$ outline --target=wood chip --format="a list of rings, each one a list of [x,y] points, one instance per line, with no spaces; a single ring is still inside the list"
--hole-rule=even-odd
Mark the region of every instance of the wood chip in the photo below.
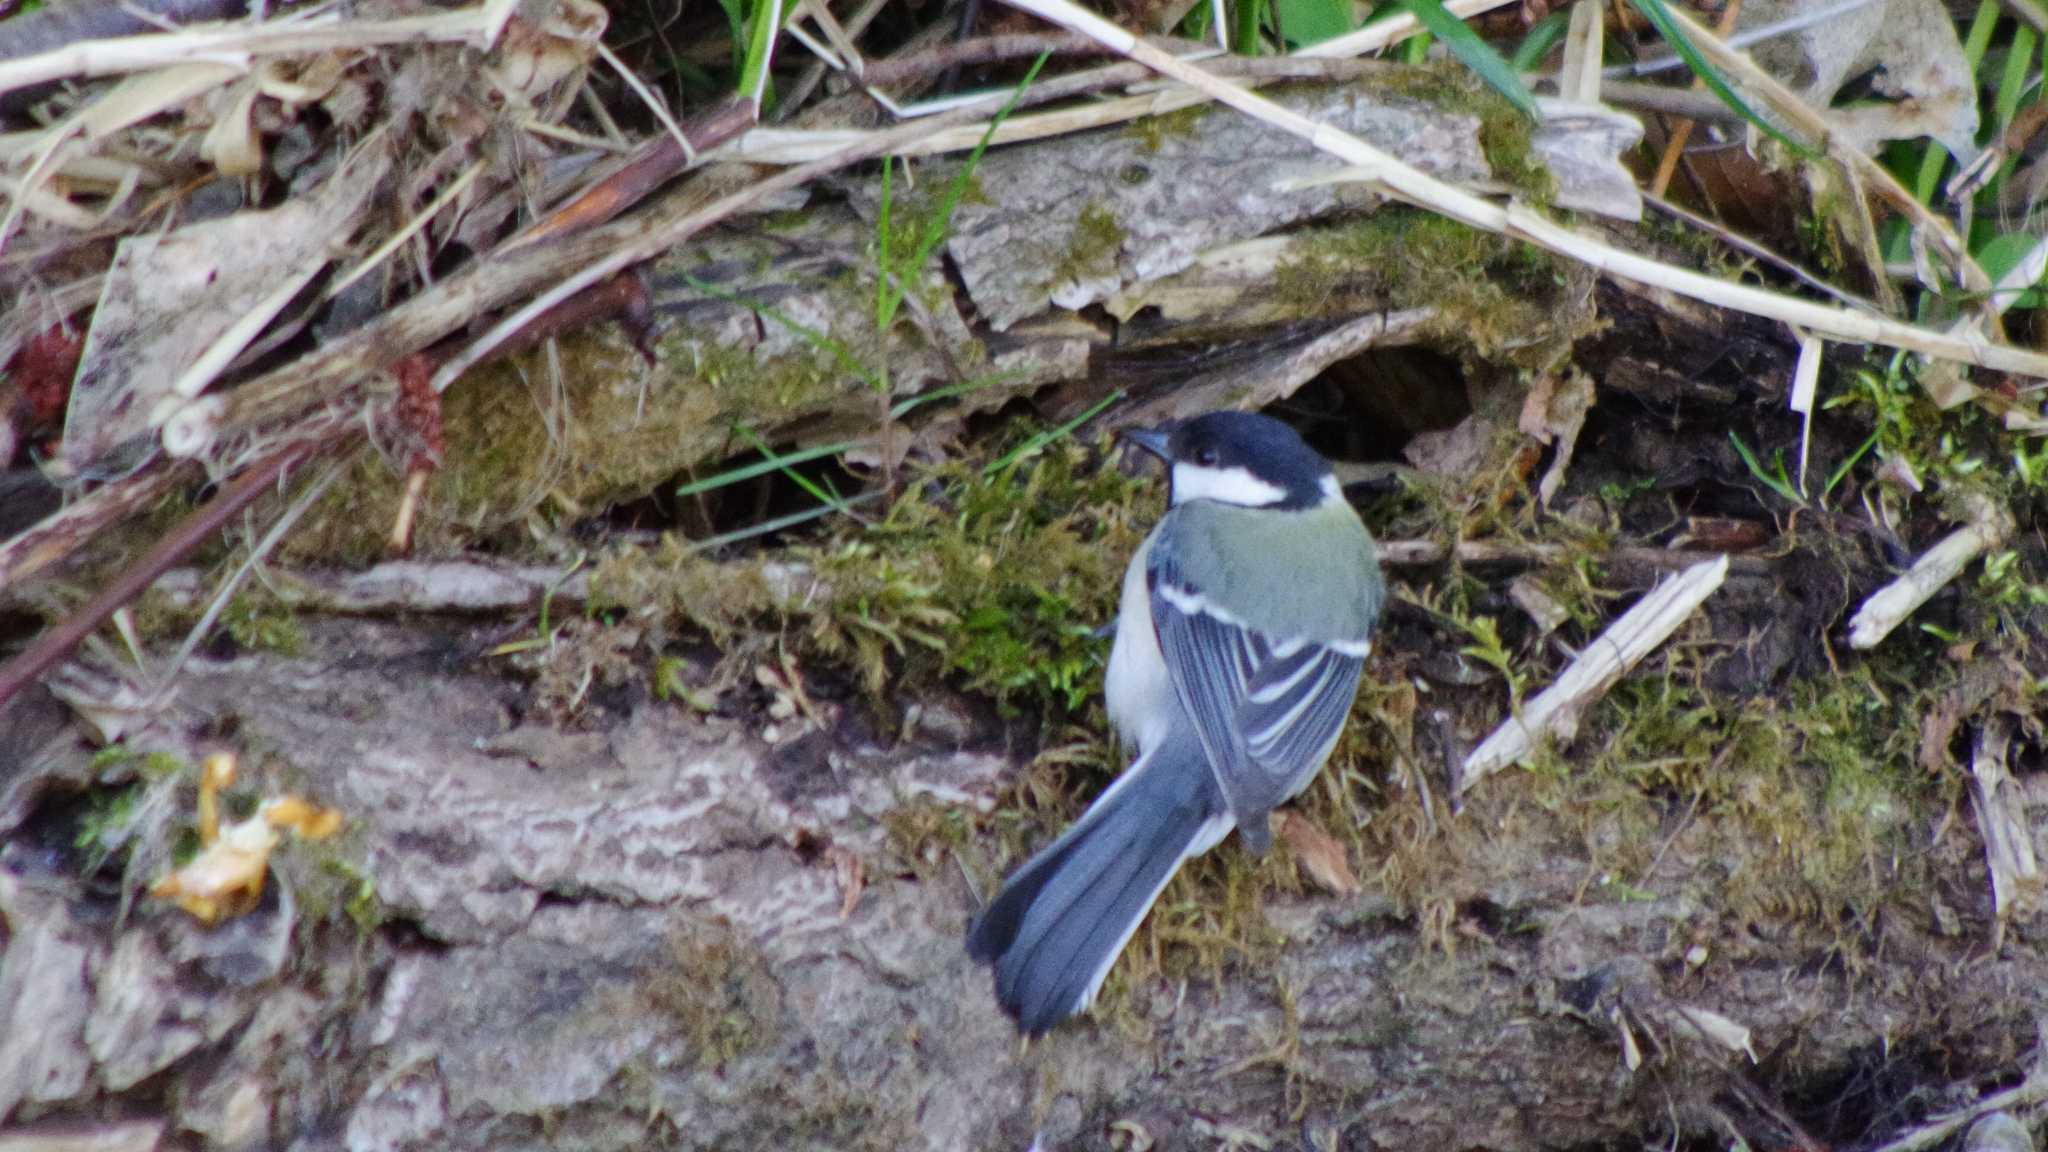
[[[1988,716],[1979,732],[1971,765],[1970,798],[1984,848],[1992,889],[1994,917],[1994,947],[2001,943],[2005,925],[2015,909],[2038,901],[2043,887],[2042,874],[2033,847],[2031,825],[2027,817],[2024,794],[2009,771],[2007,760],[2011,734],[2011,720],[2004,713]]]
[[[1670,636],[1725,579],[1729,564],[1726,555],[1690,567],[1673,579],[1660,583],[1588,646],[1551,685],[1523,706],[1520,717],[1511,716],[1467,757],[1453,791],[1461,793],[1482,778],[1506,766],[1524,761],[1545,735],[1567,741],[1575,734],[1579,717],[1627,671]]]
[[[1878,644],[1919,607],[1962,572],[1972,560],[1996,547],[2010,533],[2012,526],[2009,513],[1992,501],[1980,498],[1974,501],[1972,522],[1949,535],[1921,555],[1907,572],[1866,599],[1850,623],[1849,640],[1851,648],[1868,649]]]

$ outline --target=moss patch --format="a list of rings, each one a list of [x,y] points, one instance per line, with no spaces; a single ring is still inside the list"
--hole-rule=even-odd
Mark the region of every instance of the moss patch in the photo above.
[[[724,347],[713,335],[678,327],[664,337],[651,371],[619,333],[606,327],[562,339],[559,392],[548,384],[552,376],[540,352],[480,369],[457,382],[443,399],[443,425],[451,431],[446,453],[418,508],[414,550],[423,555],[441,554],[489,540],[515,547],[528,535],[516,529],[530,516],[575,518],[641,495],[688,468],[731,451],[730,429],[741,420],[766,429],[826,409],[866,388],[825,353],[808,348],[758,360],[751,350]],[[365,452],[284,545],[289,556],[360,564],[379,556],[397,511],[404,480],[389,462]],[[875,349],[855,342],[856,357],[865,357]]]
[[[1051,288],[1117,275],[1122,246],[1127,234],[1109,207],[1096,200],[1085,206],[1076,220],[1063,251],[1054,264]]]
[[[1328,310],[1333,297],[1356,294],[1393,308],[1433,307],[1442,313],[1434,333],[1444,344],[1465,348],[1482,358],[1541,364],[1556,358],[1552,342],[1570,339],[1570,332],[1557,332],[1556,299],[1564,272],[1555,258],[1526,243],[1470,228],[1432,213],[1390,206],[1360,220],[1306,232],[1274,274],[1275,294],[1306,315]],[[1522,346],[1530,333],[1555,333],[1534,348]]]
[[[637,991],[647,1007],[671,1023],[699,1067],[719,1068],[750,1052],[775,1034],[781,1010],[780,994],[764,956],[725,924],[692,923],[678,930],[670,940],[670,961],[644,978]]]
[[[592,607],[698,627],[717,638],[771,623],[796,652],[846,666],[877,700],[886,686],[910,690],[950,685],[985,694],[1006,708],[1068,715],[1083,709],[1096,697],[1108,643],[1093,631],[1114,614],[1123,561],[1147,527],[1137,514],[1137,487],[1111,469],[1096,469],[1086,450],[1068,443],[995,477],[984,477],[973,466],[956,462],[928,472],[877,523],[847,531],[835,540],[789,548],[772,567],[759,560],[714,563],[672,540],[655,549],[621,549],[606,556],[592,576]]]
[[[1533,205],[1546,206],[1555,200],[1556,186],[1554,177],[1535,154],[1530,140],[1535,126],[1514,107],[1461,64],[1448,60],[1418,66],[1387,69],[1370,83],[1389,93],[1407,96],[1436,108],[1473,115],[1479,122],[1479,140],[1493,177],[1509,185],[1517,197]]]
[[[1142,117],[1130,123],[1124,131],[1139,140],[1146,152],[1155,154],[1161,151],[1168,140],[1192,137],[1213,109],[1209,104],[1200,104],[1168,113]]]

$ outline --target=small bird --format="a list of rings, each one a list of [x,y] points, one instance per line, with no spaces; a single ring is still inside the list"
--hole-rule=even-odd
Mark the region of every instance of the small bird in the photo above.
[[[1385,592],[1373,539],[1342,495],[1332,469],[1291,427],[1263,415],[1223,411],[1123,435],[1169,466],[1169,508],[1127,567],[1104,693],[1110,718],[1135,760],[1072,827],[1013,874],[969,930],[967,953],[993,967],[996,998],[1029,1037],[1089,1008],[1114,962],[1182,861],[1210,850],[1235,827],[1248,848],[1262,854],[1270,844],[1268,813],[1304,790],[1333,749],[1350,710]]]

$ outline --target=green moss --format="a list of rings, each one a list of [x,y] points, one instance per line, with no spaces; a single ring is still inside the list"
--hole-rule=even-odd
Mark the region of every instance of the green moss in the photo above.
[[[1555,179],[1535,154],[1530,140],[1535,125],[1463,65],[1446,60],[1422,65],[1386,69],[1369,83],[1385,91],[1407,96],[1444,111],[1463,112],[1479,119],[1479,142],[1494,177],[1510,186],[1517,197],[1539,207],[1553,203],[1556,193]]]
[[[1343,305],[1347,293],[1392,309],[1433,307],[1441,313],[1433,334],[1445,343],[1471,350],[1482,358],[1547,363],[1553,358],[1552,344],[1569,339],[1570,332],[1560,332],[1555,302],[1561,270],[1553,257],[1521,241],[1477,230],[1432,213],[1390,206],[1362,219],[1305,232],[1273,275],[1273,292],[1298,314],[1318,314]],[[1526,345],[1531,333],[1549,334],[1543,342]]]
[[[1143,532],[1134,507],[1141,488],[1111,469],[1096,468],[1085,451],[1071,444],[1055,446],[1035,460],[988,479],[968,463],[952,463],[928,472],[875,524],[852,527],[835,540],[788,549],[772,571],[758,561],[712,563],[673,541],[653,550],[621,549],[604,558],[592,576],[592,607],[694,625],[721,639],[762,623],[775,623],[799,653],[848,667],[879,702],[885,687],[958,687],[987,695],[1008,710],[1071,714],[1095,699],[1107,643],[1093,631],[1113,615],[1123,561]]]
[[[1205,103],[1163,114],[1143,117],[1131,122],[1125,129],[1126,133],[1138,139],[1148,153],[1158,153],[1169,139],[1187,138],[1193,135],[1213,109]]]
[[[1716,697],[1675,676],[1640,678],[1619,684],[1604,705],[1597,755],[1569,787],[1578,800],[1591,800],[1607,817],[1620,813],[1652,826],[1650,799],[1693,812],[1706,833],[1708,870],[1687,883],[1739,917],[1793,915],[1825,926],[1871,914],[1909,882],[1921,856],[1913,844],[1925,820],[1958,800],[1958,781],[1930,777],[1916,764],[1917,724],[1937,692],[1905,683],[1885,686],[1870,668],[1795,681],[1780,692],[1736,702]],[[1651,835],[1609,863],[1635,876],[1648,866],[1659,838]]]
[[[549,369],[540,352],[479,369],[458,381],[442,399],[448,448],[417,509],[415,552],[438,555],[492,540],[516,547],[530,538],[521,528],[530,517],[572,519],[644,494],[673,475],[732,451],[730,428],[739,421],[767,428],[825,410],[866,386],[824,352],[807,347],[760,360],[750,350],[726,348],[710,335],[679,327],[665,334],[652,372],[620,334],[609,330],[580,333],[559,341],[562,391],[548,392]],[[289,556],[359,564],[379,558],[395,519],[404,483],[396,468],[379,456],[365,451],[284,544]],[[878,352],[872,338],[850,342],[855,357],[867,362]]]
[[[301,651],[304,637],[292,608],[261,580],[248,580],[222,612],[220,623],[237,644],[246,649],[295,656]]]
[[[973,835],[973,820],[969,811],[956,804],[946,804],[927,798],[913,798],[892,807],[883,816],[886,842],[894,859],[894,867],[915,873],[922,879],[932,879],[951,866],[956,854],[968,845]]]
[[[1096,200],[1085,206],[1076,220],[1065,249],[1054,264],[1052,286],[1076,283],[1086,280],[1116,275],[1126,232],[1109,207]]]
[[[756,1049],[775,1033],[781,1011],[780,994],[763,955],[724,924],[692,923],[671,937],[669,962],[648,974],[637,990],[647,1007],[670,1022],[700,1068],[719,1068]]]

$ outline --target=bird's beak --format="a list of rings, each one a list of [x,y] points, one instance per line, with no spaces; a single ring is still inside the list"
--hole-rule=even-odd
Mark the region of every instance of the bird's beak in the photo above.
[[[1153,428],[1126,428],[1119,433],[1120,437],[1162,460],[1170,460],[1168,449],[1170,428],[1164,427]]]

